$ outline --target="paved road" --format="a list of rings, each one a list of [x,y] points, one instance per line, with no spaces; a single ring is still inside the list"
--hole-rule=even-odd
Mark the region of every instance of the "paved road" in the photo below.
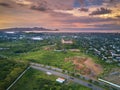
[[[105,90],[103,88],[99,87],[88,82],[86,82],[77,78],[71,78],[71,76],[58,72],[53,70],[49,70],[49,69],[38,66],[32,65],[30,67],[44,72],[50,72],[55,75],[61,77],[66,78],[64,79],[70,80],[76,83],[78,83],[82,85],[88,87],[93,89],[91,90]]]

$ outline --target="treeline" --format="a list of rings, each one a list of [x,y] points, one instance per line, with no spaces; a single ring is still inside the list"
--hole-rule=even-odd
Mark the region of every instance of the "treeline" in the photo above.
[[[7,87],[21,74],[19,73],[22,73],[27,66],[28,64],[23,62],[19,62],[11,60],[0,58],[0,90],[6,90]]]

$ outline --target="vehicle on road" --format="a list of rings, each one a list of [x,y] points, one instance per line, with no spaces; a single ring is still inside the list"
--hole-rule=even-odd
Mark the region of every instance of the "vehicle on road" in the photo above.
[[[92,87],[91,83],[90,85],[89,83],[88,86]]]

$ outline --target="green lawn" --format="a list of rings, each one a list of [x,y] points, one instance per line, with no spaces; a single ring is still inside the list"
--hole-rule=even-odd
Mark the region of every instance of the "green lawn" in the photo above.
[[[53,75],[48,76],[50,75],[48,75],[44,72],[33,69],[29,69],[21,79],[9,90],[92,90],[88,88],[78,84],[70,82],[66,82],[63,84],[61,84],[55,81],[58,77]]]

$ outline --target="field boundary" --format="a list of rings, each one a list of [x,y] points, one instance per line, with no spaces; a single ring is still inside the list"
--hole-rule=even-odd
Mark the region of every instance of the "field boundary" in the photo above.
[[[110,82],[99,78],[98,80],[106,83],[116,87],[119,88],[120,88],[120,86],[116,84]]]
[[[6,90],[10,90],[11,87],[23,76],[30,68],[30,66],[26,68],[18,77]]]

